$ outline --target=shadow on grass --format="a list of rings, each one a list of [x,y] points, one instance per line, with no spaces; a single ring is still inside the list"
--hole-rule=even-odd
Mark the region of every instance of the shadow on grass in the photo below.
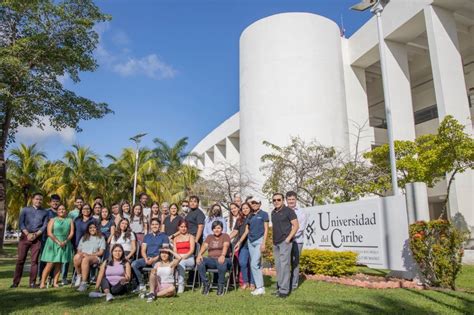
[[[446,291],[437,290],[435,291],[423,291],[403,289],[413,295],[420,297],[442,306],[453,309],[459,312],[464,313],[474,312],[474,297],[471,299]],[[463,307],[459,307],[452,305],[454,304],[443,302],[435,296],[443,295],[455,299],[459,300]]]
[[[5,314],[13,312],[21,312],[48,305],[54,308],[61,306],[67,308],[77,311],[82,307],[89,307],[90,305],[103,303],[103,299],[90,299],[87,294],[78,292],[71,288],[63,289],[49,289],[44,290],[36,289],[18,289],[0,290],[0,297],[1,313]],[[116,299],[121,301],[137,297],[133,294],[128,294],[123,296],[117,296]]]

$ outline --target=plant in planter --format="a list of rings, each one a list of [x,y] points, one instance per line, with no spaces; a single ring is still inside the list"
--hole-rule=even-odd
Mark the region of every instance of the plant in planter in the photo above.
[[[422,274],[429,286],[455,289],[455,281],[462,267],[462,257],[464,253],[463,244],[468,238],[469,234],[458,230],[452,223],[446,220],[435,220],[427,222],[419,221],[411,225],[409,229],[410,235],[410,246],[413,256],[419,267]]]

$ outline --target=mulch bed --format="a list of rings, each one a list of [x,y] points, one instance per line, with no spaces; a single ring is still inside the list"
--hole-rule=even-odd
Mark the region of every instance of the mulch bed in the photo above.
[[[380,276],[372,276],[360,273],[350,276],[340,277],[336,277],[321,275],[302,275],[308,280],[312,280],[321,281],[365,288],[382,289],[407,288],[422,290],[426,288],[422,285],[421,285],[416,281],[394,278],[388,278]],[[275,276],[276,272],[274,269],[264,268],[263,271],[264,274],[270,276]]]

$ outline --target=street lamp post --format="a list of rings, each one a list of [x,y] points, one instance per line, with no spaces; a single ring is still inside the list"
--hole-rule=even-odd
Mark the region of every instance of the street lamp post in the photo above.
[[[129,140],[134,141],[136,145],[136,154],[134,178],[133,189],[132,204],[135,204],[136,196],[137,177],[139,160],[139,145],[141,141],[142,137],[143,137],[147,134],[146,133],[142,133],[130,138]]]
[[[387,71],[385,50],[383,30],[382,19],[382,13],[389,0],[364,0],[360,3],[350,8],[357,11],[364,11],[370,8],[372,13],[376,16],[377,26],[378,30],[379,48],[380,61],[381,67],[384,98],[386,117],[389,150],[389,154],[391,173],[392,189],[394,195],[398,195],[399,191],[397,179],[397,174],[393,133],[392,115],[390,97],[388,91],[389,89],[387,79]]]

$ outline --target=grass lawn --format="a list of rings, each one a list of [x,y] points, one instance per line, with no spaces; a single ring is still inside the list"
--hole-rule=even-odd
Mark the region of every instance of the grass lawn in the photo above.
[[[306,280],[297,291],[285,300],[278,299],[268,294],[273,291],[274,280],[266,277],[267,295],[260,297],[252,297],[248,291],[232,291],[223,297],[217,297],[214,292],[205,298],[198,292],[186,292],[178,297],[158,300],[153,303],[147,303],[133,295],[118,298],[109,304],[102,299],[92,299],[70,288],[38,290],[23,288],[9,289],[11,282],[15,261],[14,255],[16,247],[7,245],[4,255],[0,257],[0,314],[81,314],[85,313],[94,314],[149,314],[190,314],[194,313],[207,314],[295,314],[300,313],[353,314],[380,313],[433,314],[474,314],[474,266],[465,266],[458,282],[459,291],[423,291],[403,289],[373,290]],[[372,274],[384,275],[384,271],[372,271]],[[28,280],[24,277],[21,285],[25,286]]]

